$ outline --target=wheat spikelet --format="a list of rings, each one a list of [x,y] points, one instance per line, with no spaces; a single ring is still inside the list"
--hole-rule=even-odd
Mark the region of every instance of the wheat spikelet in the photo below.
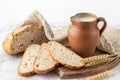
[[[106,58],[110,56],[107,54],[102,54],[104,55],[99,55],[86,58],[83,58],[83,62],[87,63],[91,62],[95,60],[105,59]]]
[[[110,75],[112,71],[110,70],[103,72],[93,76],[87,78],[86,80],[99,80]]]
[[[105,58],[103,59],[95,60],[86,64],[85,67],[88,67],[96,65],[101,64],[112,61],[113,60],[115,59],[113,58]]]

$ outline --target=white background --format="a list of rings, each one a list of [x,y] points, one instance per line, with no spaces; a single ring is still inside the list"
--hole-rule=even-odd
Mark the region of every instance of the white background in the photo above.
[[[96,14],[97,16],[101,16],[105,18],[107,18],[106,19],[109,25],[110,24],[119,25],[120,23],[120,0],[0,0],[0,24],[7,24],[5,23],[15,24],[21,22],[30,14],[35,10],[37,10],[45,17],[48,22],[57,23],[64,22],[68,22],[70,21],[70,17],[75,14],[81,12],[88,12]]]

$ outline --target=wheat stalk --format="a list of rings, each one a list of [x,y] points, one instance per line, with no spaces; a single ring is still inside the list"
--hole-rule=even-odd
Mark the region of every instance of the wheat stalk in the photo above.
[[[95,60],[86,64],[85,67],[88,67],[100,64],[106,63],[110,62],[116,58],[105,58],[103,59]]]
[[[93,76],[88,77],[86,80],[97,80],[101,79],[110,75],[112,71],[110,70],[103,72]]]
[[[110,56],[107,54],[102,54],[104,55],[99,55],[86,58],[83,58],[83,62],[86,63],[87,63],[97,60],[104,59]]]

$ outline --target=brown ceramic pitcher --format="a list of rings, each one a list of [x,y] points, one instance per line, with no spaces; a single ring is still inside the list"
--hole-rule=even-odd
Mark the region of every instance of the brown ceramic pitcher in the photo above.
[[[97,18],[97,16],[93,14],[89,13],[80,13],[76,14],[77,15],[71,17],[71,21],[72,23],[69,28],[68,33],[68,39],[72,50],[76,52],[76,53],[82,57],[88,57],[94,54],[94,52],[96,48],[96,46],[100,37],[100,36],[106,27],[106,23],[107,24],[104,18],[101,17]],[[104,23],[101,29],[99,30],[98,26],[97,26],[100,21],[103,21]]]

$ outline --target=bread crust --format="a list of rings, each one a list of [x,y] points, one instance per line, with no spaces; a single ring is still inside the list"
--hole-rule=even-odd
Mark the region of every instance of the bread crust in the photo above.
[[[27,77],[32,75],[36,73],[33,71],[25,73],[20,73],[20,71],[18,71],[18,74],[21,76]]]
[[[35,73],[40,74],[45,74],[53,70],[57,67],[59,63],[56,63],[54,66],[48,69],[44,70],[40,70],[35,66],[34,65],[34,69],[33,67]]]
[[[2,44],[2,46],[5,52],[10,53],[8,54],[12,54],[11,48],[11,44],[13,39],[13,37],[12,33],[8,33],[10,34],[7,34]]]
[[[20,27],[18,27],[12,31],[12,32],[7,34],[3,41],[2,46],[5,52],[9,53],[10,54],[18,54],[14,52],[13,52],[11,48],[13,43],[13,40],[17,37],[15,36],[22,32],[28,29],[34,28],[38,29],[42,29],[44,27],[42,26],[37,25],[33,24],[31,25],[27,25]],[[20,53],[20,52],[19,51],[19,53]]]

